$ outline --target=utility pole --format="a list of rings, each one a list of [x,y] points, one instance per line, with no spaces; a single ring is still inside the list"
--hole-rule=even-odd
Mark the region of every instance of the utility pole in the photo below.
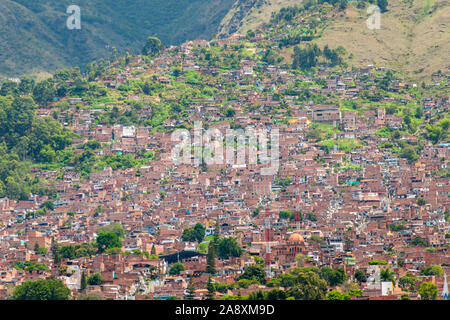
[[[271,247],[270,243],[271,239],[271,221],[270,210],[266,208],[265,211],[266,211],[265,218],[265,234],[266,248],[265,261],[266,275],[267,279],[272,277],[271,268]]]

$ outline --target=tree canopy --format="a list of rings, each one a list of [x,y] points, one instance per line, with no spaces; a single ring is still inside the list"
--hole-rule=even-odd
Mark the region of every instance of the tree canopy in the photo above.
[[[182,236],[182,240],[185,241],[192,241],[190,242],[196,241],[200,243],[203,239],[205,235],[205,229],[206,229],[202,224],[198,223],[192,228],[188,228],[184,229]]]
[[[156,37],[148,37],[143,47],[142,52],[143,55],[152,55],[158,53],[163,47],[161,40]]]
[[[13,294],[13,299],[16,300],[68,300],[71,293],[70,289],[65,286],[61,280],[47,279],[48,280],[26,281],[21,285],[15,287]]]
[[[170,267],[169,272],[170,275],[176,275],[180,274],[180,272],[185,270],[186,269],[184,265],[181,263],[177,262]]]
[[[103,233],[99,233],[96,240],[97,246],[99,253],[102,253],[108,249],[116,248],[120,248],[122,247],[122,243],[118,235],[114,232],[101,232]]]
[[[217,253],[218,257],[223,259],[227,259],[231,257],[239,257],[242,253],[242,249],[237,242],[233,237],[224,237],[226,238],[221,238],[218,242],[218,251]]]
[[[99,273],[95,273],[91,275],[90,275],[88,279],[87,278],[87,283],[90,285],[101,285],[103,281],[103,280],[100,274]]]
[[[261,284],[265,284],[266,282],[266,276],[265,271],[263,267],[258,265],[253,265],[246,267],[243,274],[236,279],[239,280],[244,279],[253,280]]]
[[[434,284],[430,282],[425,282],[420,285],[419,290],[418,290],[422,300],[437,300],[438,292],[437,286]]]

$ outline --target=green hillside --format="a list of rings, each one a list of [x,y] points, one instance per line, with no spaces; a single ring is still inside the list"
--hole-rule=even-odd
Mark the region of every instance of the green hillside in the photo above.
[[[343,46],[348,52],[351,59],[347,62],[353,66],[359,67],[374,64],[400,71],[410,78],[417,79],[424,79],[433,73],[439,70],[445,71],[449,69],[450,35],[449,27],[450,15],[450,2],[446,0],[388,0],[387,11],[381,14],[381,28],[372,30],[367,28],[366,21],[369,16],[367,9],[371,2],[376,3],[375,1],[349,1],[346,9],[329,17],[325,29],[321,31],[320,37],[314,40],[321,47],[327,44],[331,47]],[[322,0],[271,0],[238,0],[220,24],[217,36],[222,37],[235,32],[245,34],[250,29],[255,30],[257,26],[269,22],[272,12],[278,12],[281,7],[308,6],[314,3],[326,3]],[[290,62],[292,47],[283,51],[282,55]],[[283,33],[292,33],[294,29],[290,30]]]
[[[220,22],[233,4],[234,0],[134,0],[122,1],[104,0],[100,1],[80,0],[76,3],[81,9],[81,30],[69,30],[65,27],[68,16],[66,8],[74,2],[70,0],[1,0],[0,5],[0,44],[0,75],[15,76],[25,73],[33,73],[50,72],[62,67],[84,64],[94,59],[110,55],[112,47],[116,47],[121,54],[127,50],[134,54],[139,52],[146,37],[152,35],[159,37],[165,45],[176,44],[193,39],[209,39],[216,30]]]
[[[226,36],[235,32],[244,33],[250,29],[254,29],[270,20],[272,12],[278,12],[281,8],[291,6],[302,4],[302,0],[236,0],[236,1],[231,9],[223,19],[219,26],[217,33],[218,37]]]
[[[244,34],[250,29],[255,30],[260,26],[270,21],[272,13],[278,12],[281,8],[317,2],[312,0],[140,0],[119,1],[107,0],[80,0],[76,3],[81,9],[81,30],[68,30],[66,26],[67,7],[72,4],[72,0],[1,0],[0,5],[0,44],[0,76],[18,76],[25,73],[43,76],[63,67],[83,65],[95,59],[109,57],[113,47],[117,48],[118,54],[139,53],[145,38],[150,35],[158,36],[165,45],[178,44],[191,39],[209,39],[214,35],[220,38],[236,32]],[[412,78],[424,78],[440,69],[444,71],[449,68],[450,37],[448,27],[450,8],[448,0],[389,0],[388,11],[381,14],[381,30],[369,30],[366,25],[368,2],[361,6],[359,1],[350,1],[346,10],[330,17],[321,35],[314,40],[322,48],[326,43],[331,47],[343,46],[349,54],[348,64],[359,67],[372,63],[401,71]],[[281,53],[288,63],[291,59],[293,47],[286,47]]]

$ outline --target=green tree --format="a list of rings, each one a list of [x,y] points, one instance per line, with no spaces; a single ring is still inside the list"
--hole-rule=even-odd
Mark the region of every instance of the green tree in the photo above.
[[[335,289],[331,291],[327,294],[326,300],[350,300],[350,296],[348,293],[344,293],[339,291]]]
[[[255,38],[255,32],[253,30],[249,29],[250,30],[247,30],[246,38],[249,39],[253,38],[254,36]]]
[[[19,89],[20,93],[26,95],[31,94],[33,91],[35,84],[35,80],[24,77],[20,80]]]
[[[220,228],[219,223],[220,222],[216,221],[214,233],[214,237],[213,241],[217,248],[219,242],[220,234]]]
[[[8,117],[5,122],[1,123],[2,127],[0,130],[6,130],[6,134],[11,134],[16,133],[20,136],[27,134],[30,130],[32,126],[35,115],[36,106],[33,100],[29,97],[16,97],[10,105],[6,105],[6,109],[5,111]]]
[[[87,283],[90,285],[101,285],[103,281],[103,280],[100,274],[99,273],[95,273],[91,275],[90,275],[88,279],[87,278]]]
[[[357,269],[355,272],[354,276],[357,281],[361,284],[362,282],[366,282],[367,280],[367,276],[364,271],[360,270],[362,269]]]
[[[308,220],[313,221],[317,221],[317,217],[316,214],[312,213],[308,213],[305,215],[305,219]]]
[[[403,230],[407,228],[405,224],[403,223],[393,223],[389,225],[391,231],[395,231],[394,232]]]
[[[380,269],[380,277],[382,281],[390,281],[394,283],[395,284],[394,276],[394,272],[389,269],[391,268]]]
[[[419,119],[423,117],[424,115],[424,114],[423,110],[421,106],[417,106],[415,110],[415,114],[414,112],[415,117]]]
[[[55,208],[54,203],[51,201],[45,201],[40,207],[40,208],[44,208],[42,209],[53,211]]]
[[[421,297],[421,300],[437,300],[438,292],[437,286],[434,284],[430,282],[425,282],[421,284],[419,288],[419,293]]]
[[[297,280],[296,276],[290,273],[283,273],[271,281],[271,283],[275,286],[281,286],[287,288],[295,286]]]
[[[142,52],[143,55],[153,55],[159,52],[163,47],[161,40],[156,37],[148,37],[143,47]]]
[[[303,270],[299,271],[296,277],[296,285],[288,290],[288,295],[298,300],[321,300],[325,299],[327,291],[327,282],[323,279],[321,279],[317,273],[313,271],[304,270],[304,267]]]
[[[329,285],[333,287],[342,284],[347,278],[347,276],[343,268],[338,268],[340,269],[335,270],[327,266],[320,268],[319,274],[321,278],[327,281]]]
[[[80,287],[81,291],[85,290],[87,286],[88,282],[85,272],[83,270],[80,283]]]
[[[399,287],[406,291],[411,292],[416,292],[418,288],[418,286],[419,280],[411,274],[407,274],[399,279]]]
[[[4,81],[2,85],[0,90],[0,94],[1,96],[5,96],[9,95],[16,96],[19,94],[19,87],[17,83],[13,81]]]
[[[193,278],[190,278],[188,284],[186,292],[185,297],[187,300],[193,300],[193,299],[195,296],[195,289],[193,281]]]
[[[14,176],[8,176],[6,179],[5,188],[4,186],[5,192],[5,196],[6,196],[11,199],[23,200],[27,200],[29,198],[30,194],[30,189],[20,178],[18,179]]]
[[[279,212],[279,218],[282,219],[286,219],[284,220],[290,219],[293,213],[291,212],[293,211],[288,210],[284,210]]]
[[[209,275],[208,281],[205,287],[208,291],[208,292],[206,296],[207,300],[214,300],[214,296],[215,291],[214,284],[212,282],[211,275]]]
[[[80,245],[76,245],[75,248],[75,256],[76,258],[81,257],[90,257],[96,254],[97,253],[97,249],[94,245],[94,243],[83,243]]]
[[[122,243],[118,235],[114,232],[105,232],[103,233],[99,233],[97,237],[96,242],[99,253],[103,253],[105,250],[113,248],[120,248],[122,247]]]
[[[403,158],[407,159],[409,162],[413,162],[417,160],[419,156],[418,155],[413,147],[408,145],[409,146],[405,146],[400,153],[400,157]]]
[[[47,279],[45,280],[29,281],[25,281],[22,285],[16,286],[13,293],[13,299],[16,300],[68,300],[71,294],[70,288],[67,288],[61,280]]]
[[[292,66],[294,70],[295,69],[299,68],[303,70],[309,70],[317,65],[318,58],[322,53],[320,49],[316,44],[312,45],[308,44],[307,46],[302,48],[298,46],[294,47],[293,62]]]
[[[206,227],[199,223],[197,223],[194,227],[194,235],[196,239],[199,243],[204,239]]]
[[[235,111],[234,108],[230,107],[229,107],[226,109],[225,116],[229,118],[234,116],[235,115]]]
[[[205,228],[202,224],[198,223],[192,228],[188,228],[183,231],[182,238],[183,241],[196,241],[200,243],[203,239],[205,234]]]
[[[421,271],[421,275],[430,276],[431,276],[435,275],[440,276],[444,274],[444,272],[441,266],[435,265],[430,265]]]
[[[254,280],[244,279],[240,279],[235,282],[234,286],[240,288],[245,288],[245,289],[249,288],[249,286],[253,284],[258,283],[258,282]]]
[[[261,284],[265,284],[266,282],[266,276],[265,271],[263,267],[259,265],[253,265],[246,267],[243,274],[237,278],[238,280],[245,279],[255,281]]]
[[[41,262],[25,261],[18,261],[13,264],[13,266],[14,268],[19,270],[36,271],[47,271],[51,270],[48,268],[48,266]]]
[[[208,246],[207,261],[207,266],[206,271],[210,274],[215,274],[216,272],[216,260],[215,245],[213,241],[211,242],[210,242]]]
[[[179,275],[181,271],[184,271],[186,269],[184,265],[181,263],[177,262],[170,267],[169,272],[170,275]]]
[[[412,245],[417,246],[425,246],[423,247],[427,246],[427,244],[426,240],[419,236],[415,236],[411,243]]]
[[[231,257],[240,257],[242,253],[242,249],[234,238],[230,237],[220,238],[218,245],[218,257],[224,259],[228,259]]]
[[[48,251],[47,248],[46,248],[42,246],[38,246],[37,250],[36,251],[35,249],[36,254],[45,255],[47,252]],[[36,247],[34,248],[36,249]]]
[[[286,300],[287,296],[286,292],[283,290],[277,289],[273,289],[269,291],[267,291],[266,296],[266,300]]]
[[[248,298],[250,300],[266,300],[266,295],[262,290],[258,290],[256,291],[251,293]]]
[[[193,228],[186,228],[185,230],[184,228],[181,239],[184,241],[195,241],[195,237]]]
[[[33,97],[36,102],[37,103],[43,106],[45,106],[55,98],[56,94],[56,90],[51,80],[45,80],[41,82],[40,82],[34,87],[33,92]]]
[[[359,297],[363,296],[363,290],[359,289],[359,288],[355,283],[351,283],[350,286],[352,287],[345,292],[347,293],[351,296],[355,296]]]
[[[59,254],[60,253],[62,258],[67,259],[72,259],[76,258],[76,256],[75,247],[71,245],[64,245],[66,246],[62,246],[59,250]]]

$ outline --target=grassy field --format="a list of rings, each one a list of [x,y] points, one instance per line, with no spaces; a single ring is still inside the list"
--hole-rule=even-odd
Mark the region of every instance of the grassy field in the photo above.
[[[325,31],[322,38],[318,39],[317,43],[322,46],[327,44],[334,48],[340,45],[344,46],[352,57],[350,64],[358,66],[362,66],[373,63],[377,65],[389,67],[403,72],[409,77],[415,79],[421,79],[440,69],[444,71],[449,69],[450,53],[450,33],[449,29],[450,13],[449,0],[417,0],[411,1],[389,0],[389,11],[381,15],[381,30],[369,30],[366,25],[366,20],[369,16],[365,10],[359,10],[351,6],[330,25]]]

